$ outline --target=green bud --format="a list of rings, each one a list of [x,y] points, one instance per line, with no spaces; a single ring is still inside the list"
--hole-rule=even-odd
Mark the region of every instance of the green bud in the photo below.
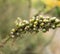
[[[41,23],[40,26],[44,26],[44,23]]]
[[[32,29],[35,31],[38,29],[34,28]]]
[[[55,23],[59,23],[60,21],[59,19],[55,19]]]
[[[33,19],[35,19],[34,15],[32,18]]]
[[[32,25],[35,27],[36,27],[36,25]]]
[[[42,29],[42,32],[46,32],[46,29]]]
[[[16,21],[15,22],[16,26],[18,26],[19,27],[22,22],[22,19],[18,17]]]
[[[31,17],[33,18],[28,21],[33,22],[35,21],[35,17]]]
[[[49,22],[49,20],[45,19],[42,21],[46,23],[47,22]]]
[[[31,22],[29,25],[30,27],[34,25],[32,24]]]
[[[50,21],[55,21],[56,17],[52,17],[51,19],[50,17]]]
[[[36,28],[33,28],[33,30],[36,30]]]
[[[27,26],[26,25],[25,30],[27,30],[31,27]]]
[[[30,23],[26,20],[23,20],[24,25],[25,24],[29,24]]]
[[[20,23],[19,22],[18,27],[21,27],[23,25]]]
[[[41,15],[39,16],[41,20],[42,19],[45,18]]]
[[[34,25],[37,25],[39,23],[36,21],[35,20]]]
[[[37,23],[39,20],[38,15],[36,18]]]
[[[22,23],[21,26],[24,26],[26,24]]]
[[[40,23],[44,21],[43,20],[39,20]]]
[[[55,29],[57,27],[55,25],[51,25],[52,29]]]

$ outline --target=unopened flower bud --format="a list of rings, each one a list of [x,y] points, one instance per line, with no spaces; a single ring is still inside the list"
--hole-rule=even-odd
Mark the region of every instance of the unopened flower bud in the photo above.
[[[50,21],[55,21],[56,17],[52,17],[51,19],[50,17]]]
[[[35,20],[34,25],[37,25],[39,23],[36,21]]]
[[[46,29],[42,29],[42,32],[46,32]]]
[[[46,23],[47,22],[49,22],[49,20],[45,19],[42,21]]]
[[[13,32],[16,30],[14,29],[10,30]]]
[[[54,25],[51,26],[53,30],[54,29],[57,27]]]
[[[30,22],[34,22],[35,21],[35,17],[33,16],[31,20],[30,18]]]
[[[41,15],[39,15],[40,19],[43,19],[43,16]]]
[[[59,19],[55,19],[55,23],[59,23],[60,21]]]
[[[41,23],[40,26],[44,26],[44,23]]]

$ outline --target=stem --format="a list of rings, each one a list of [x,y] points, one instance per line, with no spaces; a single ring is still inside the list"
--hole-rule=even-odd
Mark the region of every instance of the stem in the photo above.
[[[9,41],[11,37],[9,37],[5,38],[0,44],[0,47],[3,47],[7,42],[8,41]]]

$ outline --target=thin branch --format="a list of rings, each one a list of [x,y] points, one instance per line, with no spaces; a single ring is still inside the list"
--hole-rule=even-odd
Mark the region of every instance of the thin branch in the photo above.
[[[0,47],[3,47],[7,42],[8,41],[9,41],[11,37],[8,36],[8,37],[1,41],[3,42],[0,43]]]

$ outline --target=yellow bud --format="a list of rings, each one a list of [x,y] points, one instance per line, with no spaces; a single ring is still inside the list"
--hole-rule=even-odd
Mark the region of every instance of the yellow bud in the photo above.
[[[34,22],[35,21],[35,17],[33,15],[32,19],[28,20],[31,22]]]
[[[49,20],[45,19],[44,18],[43,22],[49,22]]]
[[[52,27],[54,30],[56,26],[54,25],[52,25]]]
[[[13,32],[16,30],[14,29],[10,30]]]
[[[53,21],[57,18],[55,17],[50,18],[51,21]]]
[[[33,28],[33,30],[36,30],[36,28]]]
[[[43,20],[39,20],[40,23],[44,21]]]
[[[37,21],[39,21],[39,17],[37,15],[36,20]]]
[[[36,27],[36,25],[32,25],[35,27]]]
[[[21,27],[22,25],[20,22],[18,26]]]
[[[60,21],[59,19],[55,19],[55,23],[59,23]]]
[[[43,16],[42,15],[38,16],[41,18],[39,19],[43,19]]]
[[[40,26],[44,26],[44,23],[41,23]]]
[[[19,33],[15,33],[18,35],[19,35]]]
[[[24,26],[26,24],[23,23],[20,25]]]
[[[39,23],[36,21],[35,20],[34,25],[37,25]]]
[[[29,28],[29,26],[27,26],[26,25],[25,30],[28,30]]]

